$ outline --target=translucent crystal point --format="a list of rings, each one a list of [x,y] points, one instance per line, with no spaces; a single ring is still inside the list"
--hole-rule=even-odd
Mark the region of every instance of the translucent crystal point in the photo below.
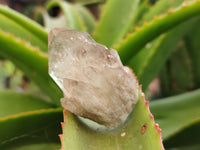
[[[138,100],[138,93],[136,80],[131,70],[127,67],[123,66],[117,52],[112,49],[109,50],[104,46],[95,42],[90,35],[85,32],[63,28],[56,28],[51,31],[49,37],[49,73],[55,81],[64,92],[64,98],[61,99],[61,103],[64,108],[75,114],[95,121],[110,128],[115,128],[125,121],[131,111]]]

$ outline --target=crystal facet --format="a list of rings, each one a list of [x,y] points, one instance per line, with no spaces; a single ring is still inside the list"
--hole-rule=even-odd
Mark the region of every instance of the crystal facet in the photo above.
[[[110,128],[115,128],[125,121],[128,116],[137,102],[138,100],[138,85],[132,71],[127,67],[123,66],[117,52],[112,49],[109,50],[104,46],[95,42],[90,35],[85,32],[64,28],[56,28],[51,31],[49,37],[49,73],[55,81],[64,92],[64,98],[61,99],[61,103],[64,108],[75,114],[92,120]]]

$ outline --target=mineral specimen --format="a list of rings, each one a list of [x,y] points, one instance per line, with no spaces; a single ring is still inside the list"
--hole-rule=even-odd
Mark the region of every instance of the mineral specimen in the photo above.
[[[115,128],[125,121],[128,116],[137,102],[138,100],[138,85],[132,71],[127,67],[123,66],[117,52],[112,49],[109,50],[104,46],[95,42],[90,35],[85,32],[64,28],[55,28],[50,32],[49,39],[49,73],[55,81],[64,92],[64,98],[61,99],[61,103],[64,108],[75,114],[92,120],[109,128]]]

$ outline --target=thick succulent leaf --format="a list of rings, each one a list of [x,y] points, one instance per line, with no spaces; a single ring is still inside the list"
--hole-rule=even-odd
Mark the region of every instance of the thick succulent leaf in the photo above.
[[[200,144],[194,144],[196,145],[186,146],[180,147],[176,147],[165,149],[168,150],[199,150],[200,148]]]
[[[57,138],[57,136],[60,132],[60,121],[62,121],[62,116],[61,109],[41,109],[43,110],[39,110],[24,112],[18,114],[5,117],[0,119],[0,134],[1,132],[0,139],[0,146],[4,147],[4,144],[7,144],[12,142],[16,139],[25,137],[40,130],[44,130],[49,127],[53,126],[53,129],[49,130],[49,132],[46,132],[47,135],[44,134],[44,131],[41,136],[46,136],[50,135],[53,137]],[[23,108],[23,104],[21,104],[22,106],[22,110]]]
[[[56,17],[52,17],[47,13],[49,12],[44,11],[46,12],[43,12],[44,25],[47,30],[49,31],[53,28],[63,27],[67,27],[67,24],[66,19],[64,15],[65,14],[60,14],[60,15]]]
[[[138,78],[140,84],[142,84],[142,88],[145,92],[149,84],[155,77],[159,72],[167,60],[179,41],[189,32],[191,31],[193,26],[199,21],[199,17],[196,17],[192,19],[181,24],[176,27],[152,42],[147,44],[145,48],[144,48],[134,57],[128,63],[129,66],[132,67],[135,73]]]
[[[186,43],[188,50],[189,48],[189,53],[192,63],[194,80],[195,82],[195,88],[200,88],[200,68],[199,70],[200,66],[200,41],[199,43],[200,35],[200,27],[199,29],[200,23],[198,23],[197,22],[196,27],[193,28],[192,32],[190,32],[190,33],[186,38]]]
[[[161,0],[157,1],[155,5],[152,6],[151,10],[147,13],[145,15],[142,19],[141,22],[147,21],[151,21],[154,17],[155,16],[159,16],[161,14],[165,14],[170,8],[173,9],[171,8],[176,8],[184,2],[184,0]]]
[[[21,140],[23,140],[22,144],[23,142],[23,145],[17,144],[15,144],[11,143],[13,144],[11,147],[11,145],[1,148],[1,150],[58,150],[60,147],[60,143],[52,142],[43,141],[41,142],[42,141],[36,142],[28,141],[27,140],[26,138]],[[28,144],[26,143],[28,142]]]
[[[80,4],[83,5],[89,5],[98,3],[102,3],[106,1],[107,0],[75,0],[75,2]]]
[[[41,48],[41,50],[46,51],[47,51],[47,45],[44,45],[47,43],[48,39],[48,34],[40,25],[26,17],[15,11],[5,6],[0,5],[0,11],[1,23],[0,28],[8,32],[10,32],[21,38],[31,42],[34,46],[37,46]]]
[[[10,61],[7,61],[3,60],[5,61],[0,61],[0,90],[4,89],[5,88],[10,86],[7,81],[6,79],[7,79],[13,75],[15,71],[15,67],[14,66]],[[9,87],[12,88],[12,87],[13,86]]]
[[[187,49],[186,45],[184,41],[185,40],[180,40],[177,45],[174,49],[174,51],[171,56],[169,60],[166,63],[165,68],[167,69],[163,69],[160,75],[162,90],[162,94],[167,96],[179,94],[190,90],[194,88],[194,85],[196,81],[194,81],[193,73],[193,69],[197,70],[192,66],[192,60],[189,55],[189,54],[191,51]],[[190,28],[194,28],[196,26],[190,26]]]
[[[117,46],[115,47],[118,51],[122,62],[126,64],[130,59],[132,57],[136,55],[145,45],[156,37],[170,29],[183,22],[199,14],[200,14],[200,1],[195,1],[194,3],[183,6],[174,11],[170,11],[165,15],[161,17],[156,17],[153,21],[149,23],[144,23],[146,24],[142,27],[138,29],[132,34],[130,35],[123,41]]]
[[[51,128],[50,132],[46,134],[57,136],[56,135],[60,129],[59,126],[61,120],[62,122],[62,109],[53,109],[52,107],[53,105],[38,98],[30,95],[12,92],[13,91],[1,91],[0,94],[0,147],[2,147],[6,144],[11,143],[18,139],[23,138],[39,130],[43,130],[45,128]],[[46,136],[44,132],[40,134],[44,136]],[[57,127],[52,130],[52,126]]]
[[[45,55],[37,49],[27,44],[26,42],[16,38],[12,35],[4,32],[0,30],[0,55],[1,55],[6,58],[11,60],[18,67],[31,79],[41,88],[41,90],[45,92],[56,104],[60,105],[60,104],[59,100],[62,95],[62,93],[57,86],[53,81],[48,74],[48,60],[46,55]]]
[[[194,125],[196,125],[195,120],[199,120],[200,118],[200,90],[195,90],[197,91],[190,92],[180,95],[162,99],[160,100],[152,101],[150,104],[150,108],[152,112],[154,115],[155,119],[159,124],[162,129],[162,136],[165,142],[169,140],[175,136],[177,136],[180,134],[185,134],[182,131],[186,129],[191,127],[191,131]],[[185,140],[187,139],[188,141],[192,140],[188,134],[188,138],[186,137],[181,137]],[[195,133],[197,139],[199,139],[200,138],[200,134],[196,135]],[[200,132],[199,128],[195,131],[198,133]],[[196,124],[199,126],[199,123]],[[186,126],[190,125],[189,126],[189,127]],[[184,144],[184,142],[181,143]]]
[[[140,23],[142,18],[147,14],[148,14],[149,11],[152,10],[152,9],[149,4],[147,0],[143,0],[145,1],[141,1],[139,6],[136,12],[135,13],[135,18],[132,26],[130,32],[133,32],[134,31],[136,26]]]
[[[182,36],[184,36],[190,31],[197,21],[196,22],[191,20],[178,26],[174,29],[161,37],[156,39],[152,42],[149,42],[137,55],[132,58],[128,64],[128,65],[132,67],[137,76],[144,91],[145,91],[148,85],[152,80],[158,73],[176,45]],[[167,0],[161,0],[163,1],[158,1],[144,16],[140,21],[139,24],[143,23],[152,19],[153,19],[153,17],[166,12],[169,8],[176,7],[180,5],[184,0],[171,1]]]
[[[26,128],[28,130],[24,130],[24,132],[20,134],[20,133],[17,135],[13,135],[14,137],[8,140],[1,142],[0,143],[0,149],[3,150],[50,150],[58,150],[60,147],[60,143],[58,135],[59,134],[61,133],[61,129],[59,117],[61,120],[62,116],[62,110],[58,110],[60,111],[60,115],[56,116],[58,117],[53,118],[53,115],[51,115],[45,116],[42,112],[40,115],[44,116],[42,117],[47,117],[53,119],[50,121],[48,121],[48,119],[40,117],[41,118],[47,121],[45,121],[41,120],[45,123],[40,127],[36,126],[34,130],[31,131],[31,128],[33,128],[25,125],[29,125],[31,126],[35,124],[27,124],[28,120],[31,119],[29,120],[33,123],[32,119],[35,119],[30,117],[27,120],[22,122],[21,125],[22,126],[17,127],[13,125],[11,128],[11,132],[13,130],[14,133],[19,130],[22,132],[21,130],[22,128]],[[36,123],[39,122],[40,126],[41,124],[40,123],[41,121],[36,119],[34,122]],[[19,122],[16,119],[14,123]],[[15,130],[12,129],[13,127]],[[53,112],[56,113],[58,112]],[[24,122],[25,124],[22,123]]]
[[[5,16],[0,13],[0,18],[1,22],[0,24],[0,28],[6,32],[12,33],[13,34],[17,37],[20,37],[22,39],[26,40],[26,41],[31,43],[33,45],[38,47],[43,51],[47,51],[47,46],[46,42],[42,41],[35,35],[25,28],[24,29],[23,24],[16,23],[14,20],[12,20],[9,18]]]
[[[16,115],[21,112],[31,111],[41,109],[45,109],[54,107],[54,105],[50,103],[46,102],[42,99],[31,95],[26,94],[18,93],[11,91],[3,90],[1,91],[0,92],[0,118],[2,118],[11,115]]]
[[[130,28],[134,21],[135,17],[135,11],[137,10],[140,0],[128,0],[124,1],[120,0],[108,0],[106,4],[105,3],[105,7],[102,11],[102,13],[98,24],[94,34],[94,39],[100,43],[105,45],[108,47],[110,47],[115,44],[119,42],[121,38],[123,38],[125,35],[130,29]]]
[[[106,131],[108,132],[94,130],[90,128],[84,124],[75,116],[68,112],[64,112],[65,118],[64,116],[65,121],[63,127],[63,135],[61,136],[62,140],[62,150],[72,150],[76,149],[89,150],[94,150],[92,149],[99,150],[103,149],[106,150],[136,150],[140,149],[143,150],[152,149],[161,150],[163,149],[162,144],[161,137],[161,131],[158,126],[154,122],[152,114],[149,112],[148,103],[144,99],[143,94],[139,97],[139,101],[136,106],[128,121],[122,127],[112,131]]]
[[[192,146],[198,143],[199,143],[200,135],[200,116],[199,119],[194,120],[190,122],[186,125],[185,125],[181,128],[180,128],[179,132],[178,132],[173,135],[168,139],[164,142],[164,143],[166,147],[166,148],[183,147],[188,146]]]
[[[41,6],[36,6],[38,7],[34,8],[33,13],[34,13],[32,17],[34,21],[38,23],[43,26],[44,26],[43,14],[44,8]]]
[[[75,5],[75,7],[77,10],[82,19],[87,30],[86,31],[91,34],[91,32],[92,34],[95,28],[95,24],[96,24],[94,16],[84,7],[80,5]]]
[[[86,31],[86,26],[85,28],[84,23],[79,13],[74,5],[64,1],[54,0],[50,1],[49,1],[46,6],[46,9],[49,10],[52,8],[57,6],[60,7],[65,17],[65,22],[66,20],[67,27],[79,30]]]

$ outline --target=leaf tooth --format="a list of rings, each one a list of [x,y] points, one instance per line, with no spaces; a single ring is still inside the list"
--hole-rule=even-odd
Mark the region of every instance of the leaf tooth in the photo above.
[[[187,5],[186,1],[185,3],[184,1],[181,5],[181,7],[186,7]],[[196,1],[197,1],[198,0],[196,0]]]
[[[25,40],[15,36],[14,34],[7,32],[6,32],[0,28],[0,32],[1,32],[8,37],[9,37],[13,40],[14,40],[19,43],[25,46],[31,50],[34,51],[40,55],[44,58],[47,59],[48,58],[46,54],[39,49],[39,48],[34,46],[29,42]]]
[[[137,25],[135,28],[135,31],[141,30],[140,29]]]
[[[62,150],[62,144],[63,146],[62,142],[63,134],[59,134],[58,136],[60,140],[61,144],[61,148],[58,150]]]
[[[143,26],[147,26],[149,23],[148,22],[144,22],[143,25]]]
[[[174,10],[175,9],[171,8],[167,11],[167,14],[170,14],[174,12]]]
[[[132,34],[130,33],[126,33],[126,37],[130,36]],[[120,40],[120,42],[121,42],[121,41]]]
[[[157,20],[158,18],[158,16],[156,14],[153,18],[153,20]]]
[[[17,37],[13,34],[9,32],[7,32],[3,30],[0,28],[0,32],[1,32],[7,36],[13,39],[19,43],[20,43],[32,49],[36,49],[37,48],[33,46],[30,44],[31,43],[27,41],[18,37]]]
[[[132,33],[126,34],[126,37],[122,39],[120,39],[119,43],[121,43],[125,42],[127,38],[131,36],[134,32]],[[117,46],[116,44],[114,47]]]
[[[63,140],[62,140],[64,133],[65,135],[64,130],[64,125],[66,122],[65,118],[66,114],[66,110],[64,108],[63,113],[63,118],[64,118],[63,122],[59,123],[61,124],[62,132],[63,133],[58,135],[61,143],[61,147],[60,150],[63,150]]]

